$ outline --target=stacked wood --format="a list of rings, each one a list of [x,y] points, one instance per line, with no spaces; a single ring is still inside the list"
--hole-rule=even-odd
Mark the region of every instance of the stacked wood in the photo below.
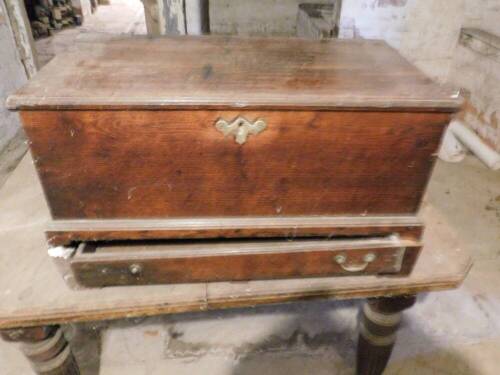
[[[34,5],[34,10],[33,15],[35,19],[31,20],[32,31],[35,38],[38,38],[51,35],[54,30],[59,30],[64,27],[81,24],[81,16],[77,15],[71,3],[71,0],[35,0]]]

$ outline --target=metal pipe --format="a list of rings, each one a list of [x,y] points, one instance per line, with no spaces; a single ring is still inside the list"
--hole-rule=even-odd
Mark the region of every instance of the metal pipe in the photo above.
[[[467,152],[463,145],[459,142],[449,127],[448,128],[445,133],[438,155],[441,160],[448,162],[457,163],[462,161],[465,157]]]
[[[462,123],[459,121],[455,120],[450,123],[449,129],[457,139],[480,159],[484,163],[490,168],[494,170],[500,170],[500,154],[495,151],[482,141],[478,135],[468,128]]]

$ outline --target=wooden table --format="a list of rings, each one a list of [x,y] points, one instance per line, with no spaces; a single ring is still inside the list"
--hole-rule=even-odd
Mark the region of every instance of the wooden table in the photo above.
[[[300,279],[227,283],[229,282],[127,287],[113,287],[101,289],[73,290],[67,287],[55,264],[48,255],[43,230],[49,215],[30,156],[26,156],[0,191],[0,329],[5,340],[22,342],[22,348],[38,374],[79,374],[78,366],[71,352],[70,346],[61,334],[60,325],[73,322],[84,322],[218,309],[297,301],[314,298],[348,299],[367,298],[363,311],[358,347],[357,374],[381,374],[391,353],[402,310],[414,304],[416,293],[458,288],[471,267],[471,259],[459,245],[452,229],[434,207],[425,206],[421,212],[428,227],[424,236],[424,250],[410,277],[380,277],[372,276]]]

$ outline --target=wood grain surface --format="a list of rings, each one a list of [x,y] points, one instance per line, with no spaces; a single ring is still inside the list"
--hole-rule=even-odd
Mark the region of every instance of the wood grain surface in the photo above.
[[[9,97],[7,104],[11,109],[62,109],[145,108],[149,109],[196,108],[251,108],[296,109],[300,108],[333,109],[345,108],[398,110],[403,109],[418,109],[422,111],[455,111],[462,103],[457,91],[434,83],[383,41],[353,40],[339,40],[315,41],[290,38],[248,38],[217,36],[206,37],[130,38],[95,44],[92,49],[59,54],[24,87]]]
[[[240,282],[229,282],[121,287],[111,287],[102,289],[72,290],[67,287],[56,266],[46,252],[47,246],[43,232],[50,217],[31,159],[28,154],[0,191],[0,285],[2,300],[0,307],[0,329],[63,323],[125,318],[194,311],[306,300],[313,298],[328,298],[341,299],[413,294],[425,291],[434,291],[455,288],[462,282],[471,266],[471,259],[466,250],[461,247],[453,230],[444,216],[431,206],[425,206],[421,214],[426,224],[421,255],[412,273],[406,277],[355,276]]]
[[[444,128],[450,119],[448,113],[264,111],[25,111],[21,113],[25,129],[31,141],[31,149],[54,219],[131,219],[212,217],[322,215],[414,215],[417,211],[432,168]],[[226,137],[213,126],[219,118],[232,119],[242,114],[249,119],[264,118],[269,125],[262,133],[250,136],[244,145],[237,144],[232,137]]]
[[[98,220],[53,220],[48,224],[46,233],[48,242],[53,246],[68,245],[82,241],[117,240],[200,239],[223,238],[284,238],[289,239],[311,237],[337,238],[367,236],[385,236],[396,234],[402,238],[418,240],[422,237],[423,223],[415,216],[385,216],[339,216],[251,217],[201,218],[174,219]]]

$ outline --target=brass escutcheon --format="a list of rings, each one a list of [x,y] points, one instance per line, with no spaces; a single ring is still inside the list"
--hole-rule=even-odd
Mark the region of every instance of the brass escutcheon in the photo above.
[[[216,128],[226,136],[230,135],[234,136],[236,143],[241,145],[245,143],[247,139],[250,134],[256,135],[264,130],[267,126],[266,122],[262,119],[258,119],[253,123],[241,116],[239,116],[231,122],[229,122],[223,119],[218,119],[215,125]]]

